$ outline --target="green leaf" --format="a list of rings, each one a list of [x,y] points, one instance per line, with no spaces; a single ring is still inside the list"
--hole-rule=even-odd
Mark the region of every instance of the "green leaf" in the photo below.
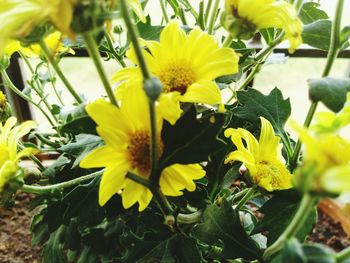
[[[299,206],[301,199],[301,197],[296,190],[292,189],[291,190],[287,190],[275,192],[274,196],[263,205],[260,210],[264,215],[263,219],[255,226],[253,233],[259,233],[265,231],[269,232],[267,245],[271,245],[282,233],[285,229],[290,223],[294,216]],[[310,213],[308,218],[301,228],[296,236],[299,240],[303,242],[306,237],[311,231],[313,227],[316,224],[317,214],[316,206]]]
[[[89,134],[80,134],[76,136],[76,142],[70,143],[63,146],[58,149],[59,150],[75,157],[75,160],[72,167],[74,168],[78,166],[80,162],[89,152],[103,144],[103,140],[98,136]]]
[[[75,135],[82,133],[96,134],[96,125],[94,121],[89,117],[85,110],[85,105],[83,104],[76,107],[72,110],[62,115],[63,120],[63,124],[60,128],[60,131],[64,133],[69,133]],[[61,108],[61,112],[62,114],[62,110]]]
[[[330,44],[331,32],[332,22],[328,20],[319,20],[304,26],[304,29],[302,34],[303,42],[304,43],[316,48],[327,51],[329,50]]]
[[[238,212],[234,211],[230,204],[225,200],[220,207],[214,204],[208,206],[203,215],[203,222],[194,227],[192,233],[196,238],[205,243],[214,246],[220,241],[224,244],[221,251],[212,257],[219,259],[235,259],[239,258],[250,259],[256,259],[261,255],[261,251],[256,244],[247,234],[241,224]]]
[[[258,118],[263,117],[270,121],[276,132],[280,136],[289,156],[291,156],[292,152],[292,148],[290,144],[289,135],[284,131],[284,126],[289,117],[291,113],[291,107],[289,98],[284,100],[282,93],[279,89],[275,88],[270,92],[267,96],[258,91],[254,89],[250,89],[246,91],[237,91],[237,98],[240,105],[232,109],[233,114],[239,118],[246,120],[252,123],[260,123]]]
[[[262,29],[259,31],[260,33],[263,37],[266,43],[269,45],[274,41],[275,37],[275,29],[273,28],[268,28],[266,29]]]
[[[64,246],[63,243],[62,243],[66,228],[63,224],[60,228],[58,228],[55,232],[50,235],[50,238],[48,242],[44,245],[43,252],[43,263],[53,263],[51,262],[60,263],[65,263],[66,261],[65,255],[63,250]]]
[[[160,34],[164,27],[165,26],[155,26],[151,25],[151,20],[150,16],[147,16],[146,19],[147,19],[146,23],[138,22],[136,25],[140,34],[140,37],[146,40],[157,40],[159,41]]]
[[[195,107],[191,107],[173,126],[168,123],[163,124],[162,137],[164,145],[164,152],[160,161],[161,167],[163,168],[175,163],[184,164],[198,163],[203,161],[207,161],[209,155],[219,149],[224,144],[216,138],[221,129],[224,122],[225,116],[224,114],[208,114],[200,119],[197,119]]]
[[[336,263],[338,262],[332,250],[327,247],[316,244],[304,244],[303,247],[303,251],[307,259],[307,263]]]
[[[308,3],[304,3],[301,10],[299,14],[299,17],[303,23],[305,25],[309,24],[318,20],[324,19],[328,19],[329,18],[326,12],[320,9],[319,8],[320,4],[315,2],[306,2]]]
[[[195,240],[182,234],[173,235],[164,239],[159,239],[159,235],[149,232],[145,234],[142,238],[130,232],[121,237],[121,243],[126,249],[126,253],[120,260],[121,263],[151,263],[155,262],[174,263],[178,262],[185,263],[197,263],[201,262],[201,258],[197,248]]]
[[[312,79],[308,81],[309,85],[309,95],[310,99],[314,102],[322,102],[326,107],[335,112],[339,112],[343,107],[345,103],[347,98],[347,94],[350,90],[350,79],[338,79],[327,77],[328,78]]]
[[[347,26],[343,28],[340,34],[340,44],[341,48],[339,49],[343,50],[347,49],[350,45],[350,26]]]

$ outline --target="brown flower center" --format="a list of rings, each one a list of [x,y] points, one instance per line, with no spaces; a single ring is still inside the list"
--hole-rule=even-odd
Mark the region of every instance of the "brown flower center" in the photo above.
[[[129,159],[131,163],[132,168],[138,170],[139,175],[147,177],[150,175],[151,167],[151,147],[150,136],[149,132],[143,131],[139,131],[134,133],[131,137],[128,147]],[[158,142],[159,150],[159,155],[162,155],[163,146],[160,137]]]
[[[162,83],[164,88],[164,92],[170,92],[177,91],[181,93],[182,95],[186,92],[188,87],[195,82],[195,74],[193,70],[189,67],[184,64],[175,64],[169,66],[159,74],[159,78]]]

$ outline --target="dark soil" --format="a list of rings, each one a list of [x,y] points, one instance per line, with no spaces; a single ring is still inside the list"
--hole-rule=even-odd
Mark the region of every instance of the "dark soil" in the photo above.
[[[41,261],[40,258],[41,253],[40,248],[31,246],[31,240],[30,225],[34,212],[29,212],[29,204],[32,197],[27,194],[21,193],[16,196],[16,203],[14,207],[10,209],[7,209],[0,207],[0,263],[36,263]]]
[[[318,209],[318,221],[313,231],[306,240],[309,242],[323,244],[329,247],[338,252],[350,246],[350,239],[344,231],[340,223],[336,222],[327,215],[321,211],[323,210]]]
[[[41,251],[40,247],[32,247],[31,242],[30,225],[34,212],[29,212],[29,205],[31,198],[29,194],[19,193],[16,198],[16,205],[9,210],[0,207],[0,263],[36,263],[41,262]],[[310,242],[323,244],[337,251],[339,251],[349,246],[350,246],[350,239],[343,230],[340,223],[334,221],[320,210],[318,221],[313,231],[308,237],[307,241]]]

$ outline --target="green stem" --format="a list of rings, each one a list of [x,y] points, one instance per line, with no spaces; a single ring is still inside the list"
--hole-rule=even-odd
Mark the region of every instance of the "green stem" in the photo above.
[[[247,191],[241,200],[240,200],[235,208],[236,211],[239,211],[246,203],[246,202],[250,200],[251,198],[255,193],[257,186],[255,185]]]
[[[93,61],[95,65],[96,69],[103,84],[105,90],[109,99],[112,104],[118,107],[118,104],[113,92],[113,90],[110,83],[103,66],[98,48],[98,47],[93,36],[91,32],[88,32],[82,35],[87,48],[89,55]]]
[[[210,19],[208,29],[208,34],[213,34],[213,31],[215,23],[217,18],[218,10],[220,2],[220,0],[215,0],[214,5],[212,10]]]
[[[152,185],[151,181],[146,178],[142,177],[130,172],[128,172],[126,176],[128,178],[148,188],[150,188]]]
[[[181,21],[184,26],[187,26],[188,24],[188,23],[186,19],[185,13],[183,7],[180,6],[179,9],[179,16]]]
[[[315,204],[316,198],[306,193],[303,197],[301,201],[300,205],[296,213],[291,222],[278,239],[270,246],[266,249],[263,255],[263,260],[268,261],[271,257],[272,255],[276,253],[283,248],[283,247],[285,240],[289,239],[295,236],[304,224],[313,208]]]
[[[46,169],[45,168],[41,161],[33,154],[30,154],[28,157],[35,163],[37,164],[39,170],[42,172]],[[19,149],[23,150],[25,148],[22,143],[19,143],[19,145],[18,143]]]
[[[35,133],[34,136],[40,141],[44,144],[45,144],[52,147],[52,148],[56,149],[60,147],[60,145],[56,143],[51,141],[40,134],[39,133]]]
[[[83,101],[65,76],[62,71],[58,64],[57,60],[54,57],[50,50],[47,46],[45,42],[42,40],[41,39],[40,44],[41,48],[45,56],[48,61],[52,66],[59,77],[67,89],[74,98],[78,104],[84,103],[83,102]]]
[[[199,11],[198,18],[197,22],[200,28],[204,31],[205,29],[204,12],[204,0],[200,0],[199,5]]]
[[[21,92],[12,82],[7,73],[6,70],[1,70],[0,72],[3,77],[4,81],[8,88],[9,88],[20,97],[28,102],[32,104],[39,109],[41,113],[42,113],[52,126],[55,126],[54,122],[52,121],[50,117],[46,112],[46,111],[41,108],[41,106],[29,97]]]
[[[166,24],[170,21],[167,13],[165,5],[163,0],[159,0],[160,5],[164,20],[165,20]]]
[[[38,194],[42,194],[50,192],[53,190],[59,190],[73,186],[92,179],[103,174],[103,170],[83,176],[80,177],[72,180],[60,183],[46,186],[30,185],[26,185],[26,184],[21,187],[21,190],[30,193]]]
[[[150,189],[155,198],[155,199],[163,214],[165,218],[173,214],[173,210],[168,200],[167,199],[160,190],[160,188],[158,187],[151,187]]]
[[[331,39],[330,46],[325,67],[322,74],[322,77],[326,77],[329,75],[335,60],[339,53],[340,29],[343,10],[344,4],[344,0],[338,0],[335,13],[335,19],[332,25]],[[291,159],[290,168],[291,166],[292,172],[296,168],[298,161],[301,149],[302,142],[299,138],[294,149],[293,155]],[[316,112],[318,104],[317,102],[312,102],[309,109],[304,123],[304,127],[308,128],[309,127]]]
[[[350,259],[350,247],[344,249],[343,250],[336,254],[336,259],[338,263],[345,263],[346,260]]]
[[[107,32],[105,32],[105,38],[107,42],[110,52],[111,52],[118,63],[124,68],[127,66],[123,59],[116,51],[114,47],[112,39],[109,33]]]
[[[208,0],[207,5],[205,10],[204,19],[204,24],[207,25],[210,13],[211,8],[213,1],[214,0]]]
[[[230,47],[231,44],[233,40],[233,38],[231,34],[229,34],[225,39],[222,45],[224,47]]]

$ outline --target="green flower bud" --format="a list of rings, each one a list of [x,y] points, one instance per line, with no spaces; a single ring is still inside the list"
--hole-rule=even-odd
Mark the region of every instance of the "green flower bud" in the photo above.
[[[10,63],[10,57],[6,55],[5,55],[1,57],[0,60],[0,69],[3,70],[7,69],[9,67]]]
[[[163,88],[163,86],[159,79],[154,77],[153,78],[147,79],[144,83],[144,89],[146,93],[146,94],[151,101],[156,101],[159,97],[162,92]]]

